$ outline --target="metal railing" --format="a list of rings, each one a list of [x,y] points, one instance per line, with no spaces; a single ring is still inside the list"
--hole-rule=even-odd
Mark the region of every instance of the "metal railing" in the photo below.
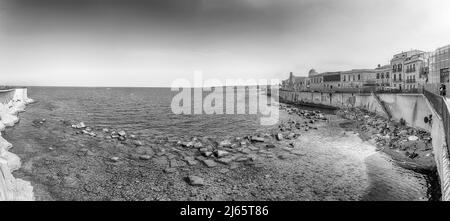
[[[424,95],[432,105],[435,110],[441,117],[444,127],[445,137],[447,148],[448,153],[450,154],[450,125],[450,114],[449,110],[445,101],[446,98],[442,96],[436,94],[425,89],[423,92]]]

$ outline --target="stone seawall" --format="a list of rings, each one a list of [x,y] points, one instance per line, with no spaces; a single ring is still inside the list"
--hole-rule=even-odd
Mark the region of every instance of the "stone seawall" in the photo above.
[[[1,131],[4,131],[6,127],[11,127],[20,121],[17,115],[25,110],[25,105],[34,101],[28,98],[27,93],[27,89],[23,88],[18,89],[6,90],[0,91],[0,201],[29,200],[34,200],[33,192],[33,188],[30,183],[20,179],[17,179],[12,176],[12,172],[20,168],[21,164],[20,160],[18,156],[8,151],[8,150],[12,148],[12,144],[5,140],[1,135]]]
[[[398,121],[402,119],[410,126],[422,129],[431,132],[433,148],[433,152],[437,167],[441,184],[442,200],[446,201],[450,201],[450,162],[446,144],[444,128],[442,120],[438,114],[436,113],[426,97],[420,94],[378,94],[380,101],[372,94],[340,93],[299,92],[279,90],[280,100],[297,103],[305,103],[325,105],[338,108],[359,107],[375,113],[384,117],[391,116],[393,120]],[[424,118],[432,115],[432,123],[425,123]]]

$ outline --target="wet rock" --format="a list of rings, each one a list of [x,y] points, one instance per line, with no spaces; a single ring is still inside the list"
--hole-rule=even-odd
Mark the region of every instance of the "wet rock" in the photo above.
[[[86,128],[86,126],[84,122],[81,122],[79,123],[71,126],[74,128],[78,129],[82,129]]]
[[[200,177],[191,175],[186,178],[187,183],[192,186],[204,186],[204,179]]]
[[[118,134],[119,136],[124,137],[127,135],[125,131],[119,131]]]

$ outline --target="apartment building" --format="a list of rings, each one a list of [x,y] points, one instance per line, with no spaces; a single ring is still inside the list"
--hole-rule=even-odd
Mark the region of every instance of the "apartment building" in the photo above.
[[[375,79],[376,85],[378,90],[382,90],[387,89],[393,87],[392,82],[392,70],[391,65],[387,64],[387,65],[380,66],[379,64],[375,70],[376,75]]]

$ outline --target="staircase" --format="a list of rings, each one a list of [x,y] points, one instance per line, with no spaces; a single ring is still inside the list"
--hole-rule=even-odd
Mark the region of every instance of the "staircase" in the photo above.
[[[390,113],[386,107],[385,102],[384,104],[384,100],[383,102],[378,95],[379,94],[377,94],[373,92],[371,92],[372,95],[377,101],[383,109],[386,114],[388,117],[388,119],[391,119],[392,117],[391,113]]]

